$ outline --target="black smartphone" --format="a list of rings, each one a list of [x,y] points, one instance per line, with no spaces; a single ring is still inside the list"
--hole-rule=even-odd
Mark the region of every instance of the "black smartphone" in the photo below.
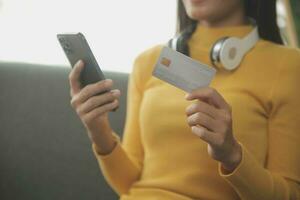
[[[87,41],[82,33],[78,32],[80,33],[61,34],[57,34],[57,37],[60,44],[68,59],[71,66],[72,67],[75,65],[78,60],[82,60],[84,62],[85,66],[80,76],[80,81],[82,85],[82,87],[86,86],[86,85],[95,83],[105,79],[105,77],[98,64],[89,46]],[[118,107],[114,109],[111,111],[115,111],[119,108]],[[104,93],[108,91],[104,91],[103,94]]]
[[[89,84],[95,83],[97,82],[105,79],[104,75],[99,66],[89,46],[87,41],[82,33],[78,32],[80,33],[61,34],[57,34],[57,38],[64,52],[68,59],[71,66],[72,68],[78,60],[82,60],[84,62],[85,66],[82,72],[81,71],[80,81],[83,87]]]

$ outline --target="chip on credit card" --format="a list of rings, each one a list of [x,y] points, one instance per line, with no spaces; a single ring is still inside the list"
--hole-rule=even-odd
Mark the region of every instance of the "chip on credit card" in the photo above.
[[[152,75],[162,80],[187,92],[190,92],[198,88],[203,87],[207,87],[210,83],[215,75],[216,69],[193,59],[185,55],[170,48],[165,46],[162,50],[155,67],[152,73]]]

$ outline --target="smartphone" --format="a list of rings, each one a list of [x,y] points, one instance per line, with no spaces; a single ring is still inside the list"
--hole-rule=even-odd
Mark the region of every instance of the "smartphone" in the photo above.
[[[105,77],[98,64],[89,46],[87,41],[82,33],[78,32],[80,33],[61,34],[57,34],[57,38],[64,52],[68,59],[71,66],[72,67],[75,65],[78,60],[82,60],[84,62],[85,66],[82,71],[80,77],[80,81],[82,85],[82,87],[86,86],[86,85],[95,83],[105,79]],[[110,90],[96,94],[98,95],[109,91]],[[111,111],[115,112],[118,108],[118,107],[114,109]]]
[[[78,60],[82,60],[84,62],[85,66],[82,72],[81,71],[80,81],[83,87],[89,84],[92,84],[105,79],[104,75],[99,66],[89,46],[87,41],[82,33],[78,32],[80,33],[61,34],[57,34],[57,38],[64,52],[68,59],[71,66],[72,68]]]

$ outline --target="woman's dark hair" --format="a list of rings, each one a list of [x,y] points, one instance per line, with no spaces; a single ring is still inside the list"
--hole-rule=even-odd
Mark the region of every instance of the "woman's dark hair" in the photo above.
[[[283,44],[283,41],[280,35],[279,28],[277,24],[276,4],[276,0],[243,0],[246,16],[253,18],[256,22],[258,27],[260,38],[279,44]],[[178,0],[178,4],[177,13],[178,17],[177,26],[177,33],[180,33],[180,37],[178,38],[177,49],[180,52],[189,55],[188,42],[189,39],[192,35],[195,30],[197,25],[197,21],[189,18],[187,14],[184,6],[182,0]]]

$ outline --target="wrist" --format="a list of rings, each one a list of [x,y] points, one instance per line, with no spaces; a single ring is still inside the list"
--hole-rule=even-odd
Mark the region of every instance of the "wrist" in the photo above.
[[[113,151],[117,145],[117,141],[113,141],[112,145],[110,145],[112,146],[108,148],[104,148],[104,149],[100,147],[95,143],[93,143],[95,150],[99,156],[100,155],[103,156],[108,155],[113,152]]]
[[[242,159],[242,149],[240,144],[236,141],[235,140],[231,153],[229,155],[227,160],[221,163],[222,165],[223,170],[227,173],[229,173],[233,172],[240,163]]]
[[[111,153],[116,145],[116,141],[117,141],[114,135],[113,136],[113,131],[110,126],[109,119],[104,116],[96,120],[98,121],[88,127],[87,128],[88,135],[92,143],[94,144],[96,152],[100,155],[105,155]]]

